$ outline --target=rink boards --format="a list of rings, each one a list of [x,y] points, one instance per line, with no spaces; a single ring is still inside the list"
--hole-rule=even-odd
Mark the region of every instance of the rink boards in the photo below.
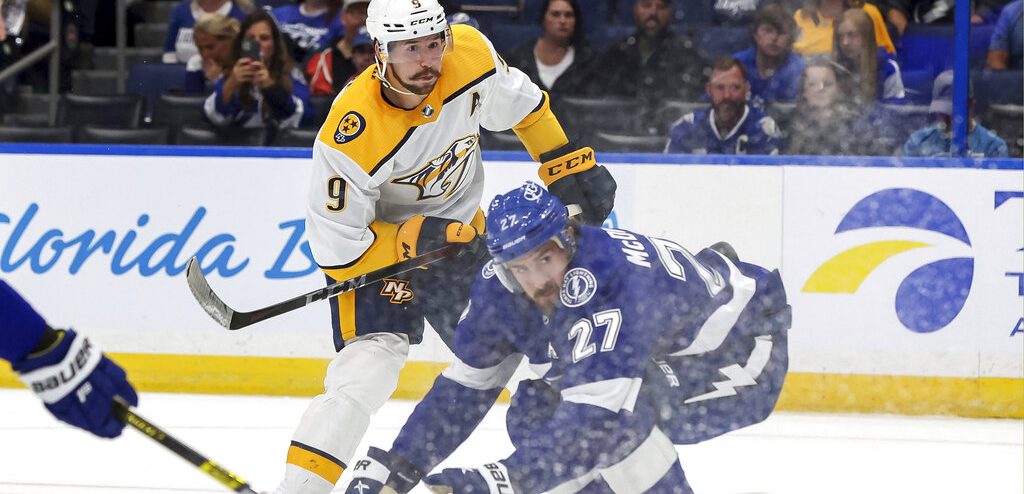
[[[620,183],[611,225],[672,239],[693,250],[727,239],[745,260],[781,268],[795,315],[790,340],[790,369],[780,409],[1024,417],[1024,173],[1020,159],[991,161],[701,157],[646,155],[598,155]],[[84,329],[127,368],[133,382],[142,390],[291,395],[316,395],[333,348],[326,304],[309,307],[234,333],[218,327],[195,303],[184,281],[184,264],[197,254],[213,288],[235,309],[253,310],[323,286],[304,241],[305,194],[309,187],[309,152],[304,150],[0,145],[0,275],[22,291],[53,325]],[[435,336],[414,348],[397,396],[421,396],[451,356]],[[487,184],[483,201],[537,176],[525,153],[485,153]],[[0,371],[0,386],[19,385],[5,365]]]

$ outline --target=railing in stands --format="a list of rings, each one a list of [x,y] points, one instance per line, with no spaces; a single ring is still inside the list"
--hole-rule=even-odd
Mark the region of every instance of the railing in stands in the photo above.
[[[49,102],[48,110],[49,124],[53,125],[56,121],[57,103],[59,92],[60,68],[61,26],[61,2],[51,2],[50,39],[47,43],[27,54],[4,70],[0,71],[0,84],[16,76],[27,69],[31,68],[37,61],[49,56],[48,86]],[[125,0],[118,0],[119,4]]]

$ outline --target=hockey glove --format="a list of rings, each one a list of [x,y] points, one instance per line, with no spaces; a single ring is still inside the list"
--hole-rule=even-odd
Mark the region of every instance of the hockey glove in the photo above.
[[[380,493],[387,494],[396,493],[405,494],[412,490],[424,475],[416,466],[401,457],[371,446],[366,457],[356,462],[352,468],[353,477],[346,491],[347,494],[373,494]]]
[[[494,462],[473,469],[453,468],[448,468],[437,474],[433,474],[424,479],[424,483],[434,492],[438,494],[516,494],[508,474],[508,470],[502,462]]]
[[[119,396],[132,405],[137,405],[138,397],[133,387],[127,380],[124,370],[102,353],[99,347],[89,339],[70,330],[47,330],[52,343],[45,348],[30,354],[11,366],[19,374],[19,378],[42,399],[47,409],[60,420],[101,437],[111,438],[119,436],[125,425],[115,417],[112,411],[113,396]]]
[[[454,220],[444,218],[427,216],[414,216],[400,225],[397,237],[397,246],[399,255],[403,260],[413,258],[421,254],[441,248],[447,244],[465,244],[463,251],[460,255],[473,254],[480,250],[482,241],[477,231],[473,226]]]
[[[616,182],[606,168],[596,163],[593,150],[588,147],[578,148],[570,143],[555,150],[542,154],[539,174],[551,193],[560,199],[566,206],[577,205],[581,208],[580,221],[587,224],[601,225],[613,209],[616,189]]]

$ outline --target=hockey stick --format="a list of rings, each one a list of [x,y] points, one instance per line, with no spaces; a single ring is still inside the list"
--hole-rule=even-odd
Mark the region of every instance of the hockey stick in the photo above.
[[[228,488],[236,492],[246,494],[258,494],[249,484],[240,478],[173,437],[168,433],[137,414],[120,396],[114,398],[113,410],[116,417],[125,424],[131,426],[165,447],[180,457],[198,468]]]
[[[421,255],[359,276],[348,280],[338,282],[294,298],[249,312],[239,312],[230,307],[213,291],[201,270],[196,257],[192,257],[187,264],[186,275],[189,287],[201,307],[216,321],[229,330],[236,330],[308,305],[314,302],[326,299],[436,262],[459,253],[463,248],[463,244],[449,244],[441,248]]]

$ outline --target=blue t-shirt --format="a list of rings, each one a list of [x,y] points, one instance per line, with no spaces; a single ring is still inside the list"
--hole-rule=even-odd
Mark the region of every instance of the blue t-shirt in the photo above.
[[[185,63],[194,55],[199,54],[193,38],[193,28],[197,19],[192,10],[191,0],[182,0],[173,10],[168,25],[168,29],[164,45],[164,53],[176,53],[176,63]],[[229,1],[225,6],[229,17],[242,21],[246,15],[237,4]],[[170,59],[166,59],[164,63],[170,63]]]
[[[1024,18],[1022,4],[1022,0],[1016,0],[1005,5],[999,17],[992,35],[989,49],[995,51],[1009,51],[1008,68],[1019,69],[1024,65]]]
[[[741,119],[729,133],[721,135],[713,122],[713,109],[708,108],[685,115],[670,129],[667,153],[714,154],[733,154],[738,155],[751,154],[774,155],[778,153],[781,144],[779,132],[773,119],[765,114],[759,109],[748,104]]]
[[[804,62],[802,58],[794,53],[790,53],[788,57],[774,74],[767,78],[761,78],[756,61],[756,48],[750,48],[732,55],[738,60],[743,63],[746,68],[748,79],[751,89],[751,103],[756,106],[764,107],[766,103],[779,101],[790,102],[795,100],[798,94],[802,74],[804,67]]]
[[[280,30],[291,42],[293,59],[300,62],[304,60],[309,53],[315,51],[326,41],[322,40],[328,33],[331,20],[326,12],[313,16],[305,16],[300,9],[300,4],[291,4],[273,9],[272,13],[276,20]]]
[[[941,124],[937,124],[915,131],[910,137],[903,147],[903,155],[915,157],[933,157],[950,156],[951,142],[951,136],[946,135],[945,130]],[[979,124],[976,124],[973,130],[968,134],[966,142],[967,148],[967,156],[974,157],[1008,157],[1008,149],[1004,140]]]

